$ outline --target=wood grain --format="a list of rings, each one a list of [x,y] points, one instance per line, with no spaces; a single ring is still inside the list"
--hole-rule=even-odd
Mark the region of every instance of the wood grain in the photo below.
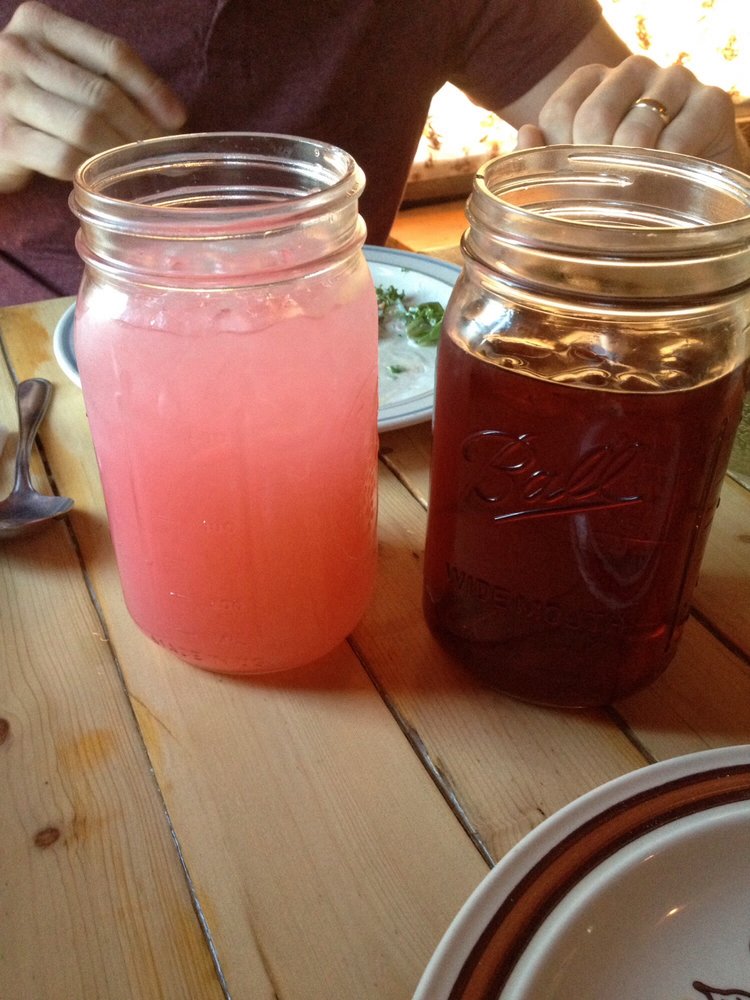
[[[0,997],[44,1000],[51,998],[219,997],[223,996],[174,845],[167,816],[109,646],[91,602],[66,525],[58,522],[37,536],[0,543],[0,854]],[[11,382],[4,367],[0,368],[0,421],[16,428]],[[2,491],[10,486],[13,456],[8,446],[0,466]],[[37,483],[49,492],[39,460],[34,463]]]

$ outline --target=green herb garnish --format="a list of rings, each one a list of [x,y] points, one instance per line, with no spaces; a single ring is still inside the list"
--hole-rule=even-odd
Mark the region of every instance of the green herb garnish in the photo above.
[[[395,313],[400,314],[406,310],[404,303],[405,293],[398,290],[395,286],[391,285],[386,287],[378,285],[376,289],[379,319],[384,319],[388,313]]]
[[[441,325],[444,315],[444,307],[436,301],[407,306],[405,293],[392,285],[388,286],[376,286],[379,322],[382,324],[395,320],[403,321],[406,335],[419,346],[433,346],[438,343]]]
[[[407,336],[420,346],[430,346],[438,343],[442,321],[444,316],[444,307],[439,303],[434,301],[421,304],[410,309],[406,327]]]

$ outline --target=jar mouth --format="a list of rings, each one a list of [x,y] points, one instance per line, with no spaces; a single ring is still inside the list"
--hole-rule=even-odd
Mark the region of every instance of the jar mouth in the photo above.
[[[197,238],[248,234],[283,229],[317,217],[357,199],[364,187],[364,174],[351,155],[337,147],[301,137],[275,133],[192,133],[145,140],[113,148],[87,159],[77,171],[70,200],[71,210],[83,222],[113,231],[132,232],[142,236],[171,236],[190,230]]]
[[[515,283],[601,299],[642,297],[648,300],[701,297],[744,286],[750,279],[750,175],[684,154],[628,147],[560,145],[521,150],[490,160],[479,169],[466,209],[470,225],[462,244],[466,255]]]
[[[674,253],[675,229],[680,229],[680,253],[701,250],[721,239],[746,243],[750,237],[750,178],[741,172],[683,154],[625,147],[560,145],[519,151],[486,162],[477,174],[469,209],[479,221],[512,233],[516,237],[559,250],[607,249],[608,253],[640,257]]]

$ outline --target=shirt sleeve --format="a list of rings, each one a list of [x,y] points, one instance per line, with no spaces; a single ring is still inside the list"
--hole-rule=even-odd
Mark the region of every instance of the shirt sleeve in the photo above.
[[[484,0],[473,5],[474,11],[468,21],[450,72],[449,80],[485,108],[497,110],[518,99],[552,70],[589,32],[601,16],[601,9],[596,0]]]

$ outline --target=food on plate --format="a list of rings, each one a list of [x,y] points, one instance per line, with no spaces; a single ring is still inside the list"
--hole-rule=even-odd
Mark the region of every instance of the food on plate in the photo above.
[[[432,391],[434,380],[435,351],[444,314],[444,307],[436,301],[418,302],[411,295],[391,284],[376,284],[379,324],[379,359],[380,405],[386,405],[397,398],[404,380],[408,381],[411,395]]]
[[[409,339],[420,346],[433,346],[438,343],[441,325],[444,315],[444,307],[438,302],[434,301],[418,303],[411,303],[405,292],[393,286],[376,285],[380,336],[391,334],[396,336],[405,334]]]

